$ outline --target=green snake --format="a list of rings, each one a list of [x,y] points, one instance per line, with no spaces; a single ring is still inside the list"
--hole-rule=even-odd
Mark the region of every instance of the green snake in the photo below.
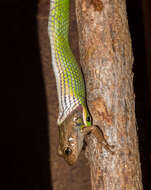
[[[55,76],[56,80],[58,97],[59,103],[59,108],[58,125],[59,125],[65,120],[68,115],[80,105],[82,106],[83,110],[83,119],[86,127],[92,125],[88,118],[88,122],[86,117],[90,118],[89,113],[87,109],[85,95],[85,86],[81,69],[77,63],[77,62],[71,50],[69,43],[68,35],[69,25],[69,0],[52,0],[50,4],[50,13],[49,17],[48,30],[50,39],[51,47],[51,52],[53,69]]]
[[[59,102],[59,113],[57,123],[59,127],[59,143],[58,152],[60,156],[64,157],[68,164],[72,165],[76,162],[81,151],[85,137],[85,136],[91,132],[95,135],[99,143],[103,143],[106,149],[109,146],[105,140],[101,131],[97,127],[92,125],[92,120],[90,115],[88,109],[86,102],[86,96],[84,79],[82,74],[81,69],[76,60],[71,50],[69,43],[68,33],[69,29],[69,0],[52,0],[50,3],[50,8],[48,26],[48,31],[50,42],[51,47],[52,65],[56,80],[58,98]]]

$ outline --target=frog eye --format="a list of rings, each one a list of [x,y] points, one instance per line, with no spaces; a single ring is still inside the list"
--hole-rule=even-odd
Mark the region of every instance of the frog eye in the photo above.
[[[71,155],[72,151],[68,146],[67,148],[65,148],[64,152],[66,156],[67,154],[67,156]]]

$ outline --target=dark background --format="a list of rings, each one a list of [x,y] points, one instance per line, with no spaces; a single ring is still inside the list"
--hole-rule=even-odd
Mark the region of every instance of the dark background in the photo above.
[[[2,176],[0,187],[3,183],[3,187],[0,189],[31,190],[48,190],[51,185],[50,182],[48,138],[48,120],[47,105],[44,87],[44,83],[42,73],[42,67],[39,46],[37,18],[36,20],[38,2],[33,0],[20,1],[20,0],[5,0],[0,1],[1,33],[1,57],[2,55],[1,65],[3,65],[2,72],[2,79],[1,79],[5,86],[3,93],[4,97],[2,101],[4,107],[2,111],[5,115],[4,121],[1,127],[2,131],[1,136],[2,147],[1,162],[2,165],[0,169]]]
[[[1,90],[2,97],[1,110],[3,112],[1,122],[1,166],[0,168],[2,177],[1,180],[0,185],[5,185],[0,189],[31,190],[45,190],[52,189],[52,184],[49,168],[49,153],[50,149],[48,145],[48,111],[42,68],[42,61],[40,55],[40,51],[38,33],[38,24],[39,20],[37,19],[38,11],[38,0],[28,0],[24,1],[16,0],[0,0],[0,15],[1,21],[0,25],[1,37],[1,73],[2,88],[4,84],[4,90]],[[136,97],[136,115],[137,119],[139,140],[144,189],[147,190],[151,190],[151,149],[150,145],[151,133],[151,103],[151,97],[149,94],[149,87],[151,86],[151,82],[149,79],[151,75],[151,63],[149,60],[151,50],[149,46],[148,30],[151,30],[148,23],[151,23],[151,15],[145,14],[145,6],[142,5],[142,0],[127,0],[127,8],[130,31],[132,39],[134,58],[134,64],[133,68],[134,76],[134,86]],[[149,8],[150,0],[145,0],[143,5],[146,3],[148,9]],[[145,26],[148,26],[147,30],[144,30]],[[43,1],[47,4],[47,1]]]

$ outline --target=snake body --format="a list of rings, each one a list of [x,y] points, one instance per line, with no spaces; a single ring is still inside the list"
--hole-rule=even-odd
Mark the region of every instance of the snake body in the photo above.
[[[50,9],[48,25],[48,32],[50,40],[51,50],[52,62],[53,70],[55,75],[56,81],[59,104],[59,114],[57,122],[59,126],[75,109],[77,109],[80,105],[82,106],[83,118],[85,126],[90,126],[91,122],[86,119],[89,114],[86,104],[85,85],[81,69],[78,64],[71,50],[69,43],[68,35],[69,25],[69,0],[52,0],[50,3]]]

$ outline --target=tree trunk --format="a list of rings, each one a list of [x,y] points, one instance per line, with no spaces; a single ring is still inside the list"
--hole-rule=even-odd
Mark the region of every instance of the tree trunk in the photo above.
[[[88,144],[86,154],[90,164],[92,189],[95,190],[142,190],[140,162],[138,148],[138,142],[136,129],[135,112],[135,96],[133,90],[133,75],[132,71],[133,57],[130,37],[126,12],[126,4],[124,0],[114,0],[110,1],[106,0],[101,1],[97,0],[86,1],[84,0],[76,0],[76,6],[77,20],[78,24],[79,40],[80,60],[84,74],[87,90],[87,95],[88,105],[93,118],[93,123],[99,126],[103,131],[105,137],[109,144],[115,145],[114,151],[114,155],[103,149],[102,154],[101,152],[95,138],[91,134],[88,138]]]

